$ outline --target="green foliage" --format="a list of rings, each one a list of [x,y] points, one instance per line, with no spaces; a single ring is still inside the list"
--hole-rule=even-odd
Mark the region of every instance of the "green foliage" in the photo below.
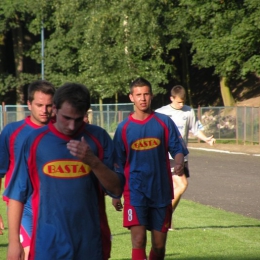
[[[67,81],[76,81],[86,84],[94,97],[104,99],[119,94],[127,95],[129,82],[139,76],[145,77],[151,81],[154,87],[154,93],[165,93],[164,86],[176,79],[180,81],[180,74],[184,85],[189,82],[189,61],[192,60],[192,65],[201,68],[213,68],[216,75],[227,78],[227,82],[235,78],[245,78],[250,73],[260,74],[260,44],[259,40],[260,26],[260,11],[259,0],[214,0],[210,1],[198,0],[177,0],[171,1],[139,0],[134,2],[129,0],[101,1],[71,0],[62,0],[56,1],[40,0],[1,0],[0,5],[0,33],[4,34],[11,31],[15,34],[14,29],[20,29],[24,34],[20,42],[23,48],[19,54],[41,64],[41,28],[44,24],[45,40],[45,77],[56,85],[60,85]],[[36,73],[33,70],[26,73]],[[177,64],[179,58],[181,62]]]
[[[259,36],[259,27],[256,26],[257,20],[259,21],[259,7],[255,9],[255,5],[251,5],[253,1],[239,1],[234,0],[230,1],[222,1],[216,0],[208,2],[202,1],[182,0],[181,3],[186,9],[189,15],[192,19],[192,24],[190,24],[189,42],[192,42],[193,63],[205,68],[214,67],[215,73],[221,77],[227,77],[228,79],[236,77],[244,77],[250,72],[258,72],[256,68],[259,64]]]

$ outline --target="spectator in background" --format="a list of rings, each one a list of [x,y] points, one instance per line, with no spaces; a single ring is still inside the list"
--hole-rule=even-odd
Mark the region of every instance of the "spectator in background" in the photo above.
[[[43,80],[38,80],[31,83],[28,88],[28,99],[27,104],[31,114],[23,120],[10,123],[5,126],[0,136],[0,178],[5,178],[5,189],[7,188],[13,176],[15,169],[19,169],[18,159],[25,139],[30,135],[32,131],[47,124],[52,114],[52,101],[55,90],[54,86],[50,82]],[[30,199],[25,203],[20,230],[20,238],[25,254],[25,259],[28,259],[30,244],[32,224],[32,212]],[[3,198],[6,202],[8,207],[8,199],[4,196]]]
[[[146,259],[146,252],[147,230],[151,231],[151,249],[149,255],[149,259],[155,260],[164,259],[167,235],[171,220],[172,209],[171,202],[173,198],[173,190],[168,152],[173,156],[176,162],[175,174],[183,175],[183,163],[184,157],[188,152],[176,126],[167,116],[151,111],[151,102],[153,97],[151,83],[142,78],[138,78],[130,84],[130,100],[135,104],[135,111],[119,124],[115,133],[114,140],[117,158],[117,164],[121,172],[125,174],[126,182],[124,189],[123,226],[131,230],[132,252],[132,260]],[[117,199],[113,199],[113,204],[116,210],[122,210],[121,200]]]
[[[170,117],[174,122],[178,128],[186,145],[188,141],[189,130],[197,137],[212,146],[216,141],[212,136],[208,137],[202,132],[203,126],[197,118],[193,109],[189,106],[185,105],[186,99],[186,91],[182,86],[178,85],[172,88],[170,97],[171,103],[156,110],[156,112],[164,114]],[[172,208],[173,212],[174,212],[180,201],[182,195],[188,187],[188,182],[187,178],[189,177],[188,156],[186,156],[184,160],[184,174],[179,176],[174,174],[172,177],[173,181],[174,189],[174,198],[172,201]],[[171,161],[172,171],[174,171],[174,167],[175,163],[172,157],[170,157]],[[169,229],[172,230],[173,226]]]
[[[25,142],[21,153],[18,158],[20,165],[19,170],[14,170],[14,177],[4,193],[9,199],[8,219],[9,227],[9,235],[8,258],[13,259],[19,259],[22,255],[19,243],[19,232],[17,232],[23,209],[23,205],[27,200],[32,195],[33,227],[29,258],[38,260],[55,259],[75,259],[79,260],[90,259],[106,260],[110,258],[111,242],[111,236],[106,215],[104,193],[116,197],[120,197],[124,183],[124,175],[114,171],[114,148],[112,140],[104,129],[91,124],[86,124],[83,120],[86,113],[90,106],[90,95],[88,90],[84,85],[73,83],[67,83],[57,89],[54,98],[53,112],[56,116],[56,120],[51,121],[48,125],[32,132]]]

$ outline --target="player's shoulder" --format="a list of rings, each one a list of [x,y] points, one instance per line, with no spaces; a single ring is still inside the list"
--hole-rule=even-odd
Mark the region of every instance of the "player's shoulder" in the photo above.
[[[85,129],[93,133],[102,133],[107,131],[103,128],[97,125],[91,124],[85,124]]]
[[[30,129],[28,136],[29,138],[34,139],[35,137],[36,136],[37,136],[44,132],[48,131],[48,125],[44,125],[44,126],[37,128],[28,127],[30,128]]]
[[[1,134],[10,133],[11,133],[21,126],[25,124],[25,120],[21,120],[19,121],[11,122],[6,125],[3,129],[1,133]]]
[[[171,106],[169,104],[167,105],[166,105],[156,109],[155,112],[162,113],[164,114],[170,111],[171,110]]]
[[[110,136],[108,132],[103,128],[99,126],[92,124],[86,124],[84,128],[86,132],[92,133],[90,134],[97,137],[95,138],[99,138],[101,137],[105,138],[109,137],[110,139]]]
[[[190,112],[195,110],[190,106],[186,105],[184,105],[182,109],[183,112]]]
[[[154,117],[155,115],[156,117],[161,119],[162,120],[169,120],[170,119],[169,115],[159,112],[155,111],[154,113]]]
[[[120,129],[124,127],[124,125],[131,122],[130,117],[130,115],[128,116],[122,121],[117,125],[117,129]]]

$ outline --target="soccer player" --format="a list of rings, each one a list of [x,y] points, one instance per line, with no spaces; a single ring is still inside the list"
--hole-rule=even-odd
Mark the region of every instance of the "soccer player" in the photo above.
[[[189,131],[190,131],[196,136],[210,145],[214,144],[216,140],[212,136],[208,137],[203,133],[203,126],[197,118],[193,109],[189,106],[185,105],[186,97],[186,91],[182,86],[178,85],[172,88],[170,97],[171,103],[156,110],[156,112],[164,114],[169,116],[174,122],[178,128],[181,134],[183,139],[187,146]],[[187,188],[188,184],[189,171],[188,164],[188,156],[186,156],[184,160],[185,160],[184,175],[179,176],[174,174],[172,177],[174,186],[174,198],[172,201],[172,208],[173,212],[174,212],[180,200],[182,195]],[[174,161],[170,156],[171,160],[171,165],[174,166]],[[171,226],[169,230],[173,230],[173,226]],[[172,171],[175,171],[174,167],[172,167]]]
[[[0,137],[0,178],[5,177],[5,188],[7,188],[11,179],[12,179],[15,168],[19,169],[18,158],[20,154],[24,140],[30,135],[33,130],[41,127],[47,124],[51,116],[52,108],[52,101],[55,90],[54,86],[50,82],[43,80],[38,80],[31,83],[28,88],[28,99],[27,104],[31,114],[23,120],[10,123],[4,127]],[[25,259],[29,258],[28,257],[31,233],[32,219],[30,200],[25,205],[20,230],[20,239],[25,252]],[[3,198],[6,202],[8,207],[8,199],[4,196]]]
[[[151,83],[143,78],[138,78],[130,84],[130,93],[129,97],[135,106],[135,111],[129,117],[119,124],[115,133],[114,140],[117,158],[117,164],[120,170],[124,172],[126,179],[126,183],[124,189],[123,226],[131,230],[132,252],[132,260],[146,259],[146,252],[147,230],[151,231],[151,241],[152,247],[149,254],[149,259],[157,260],[164,259],[165,253],[166,241],[168,229],[171,223],[172,208],[171,201],[173,197],[173,187],[171,179],[172,178],[169,159],[168,152],[175,158],[176,163],[175,170],[175,174],[182,175],[183,171],[184,156],[188,153],[187,149],[176,126],[170,118],[162,114],[156,113],[151,110],[151,102],[153,97]],[[122,207],[121,200],[113,199],[113,204],[116,210],[121,210]]]
[[[8,258],[18,260],[22,253],[18,240],[19,235],[18,228],[20,223],[23,205],[31,195],[32,197],[33,225],[29,259],[43,260],[50,259],[105,260],[109,258],[111,249],[110,232],[106,215],[104,193],[116,197],[121,196],[124,180],[124,175],[114,171],[114,148],[112,140],[104,129],[84,122],[84,116],[90,105],[90,95],[88,89],[83,85],[75,83],[67,83],[57,89],[54,97],[53,112],[56,116],[56,120],[51,120],[48,125],[32,132],[25,142],[21,153],[18,159],[20,164],[19,171],[14,171],[15,179],[7,188],[4,193],[9,199],[8,219],[9,225],[9,235]]]

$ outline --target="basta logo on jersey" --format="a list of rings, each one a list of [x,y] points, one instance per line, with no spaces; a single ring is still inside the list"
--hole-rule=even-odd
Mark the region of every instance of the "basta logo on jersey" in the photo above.
[[[134,150],[147,150],[155,148],[159,146],[161,142],[158,138],[141,138],[143,139],[139,139],[132,144],[131,147]]]
[[[91,169],[88,165],[81,162],[82,161],[68,160],[64,161],[60,160],[62,161],[53,161],[48,163],[44,165],[43,170],[44,173],[52,177],[61,178],[76,178],[84,176],[89,174],[91,170]]]

